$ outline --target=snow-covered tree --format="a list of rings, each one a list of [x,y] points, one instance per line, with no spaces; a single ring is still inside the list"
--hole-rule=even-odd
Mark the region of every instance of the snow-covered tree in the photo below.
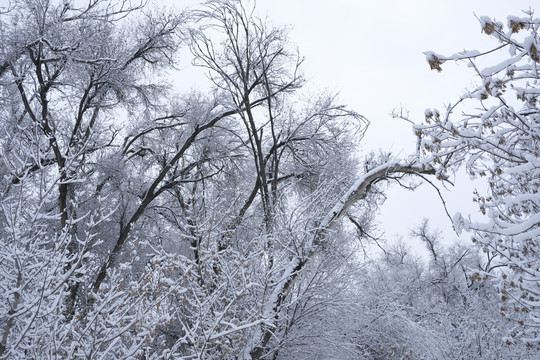
[[[433,162],[443,160],[444,155],[398,159],[388,156],[369,156],[369,163],[361,167],[356,153],[369,121],[341,104],[333,93],[305,93],[301,70],[302,58],[289,42],[287,30],[257,17],[253,6],[237,0],[210,0],[198,9],[178,14],[149,9],[145,1],[86,1],[21,0],[12,2],[0,16],[0,284],[0,358],[142,358],[146,359],[291,358],[295,356],[384,357],[381,348],[396,355],[412,350],[424,354],[445,354],[443,347],[429,353],[422,338],[408,339],[387,334],[414,329],[427,336],[437,332],[428,322],[452,324],[438,315],[419,321],[410,307],[438,304],[442,312],[463,301],[453,289],[460,251],[445,256],[428,235],[434,259],[429,279],[420,265],[399,262],[400,252],[395,250],[384,263],[368,268],[357,257],[356,237],[368,239],[376,209],[383,199],[381,184],[396,180],[401,184],[420,173],[434,175]],[[195,66],[204,70],[210,80],[208,89],[177,94],[169,80],[184,45]],[[433,303],[420,292],[441,278]],[[425,141],[438,127],[418,127]],[[456,335],[458,329],[440,337],[442,341]],[[464,148],[453,152],[466,157]],[[446,166],[438,172],[444,179]]]
[[[324,93],[301,101],[300,57],[288,45],[286,32],[257,18],[238,1],[211,1],[191,14],[165,14],[145,8],[144,2],[95,0],[90,2],[37,0],[13,2],[1,16],[0,102],[2,191],[0,285],[4,294],[0,302],[0,357],[69,358],[256,357],[274,353],[274,342],[282,343],[293,328],[288,315],[298,301],[308,307],[308,298],[299,299],[317,274],[317,258],[331,252],[329,239],[339,232],[338,221],[351,206],[369,194],[371,185],[394,174],[425,171],[412,163],[393,161],[382,164],[355,182],[356,164],[353,153],[368,123],[362,116],[336,103],[336,97]],[[184,42],[191,47],[195,65],[207,68],[213,87],[206,93],[174,94],[166,79],[175,66],[179,48]],[[366,212],[361,222],[368,223],[373,213]]]
[[[140,352],[150,333],[168,322],[156,305],[179,291],[179,285],[168,286],[158,297],[151,292],[157,287],[164,287],[157,268],[149,263],[138,276],[132,276],[129,256],[125,266],[107,267],[111,280],[102,287],[93,286],[104,257],[116,255],[108,251],[118,233],[118,215],[130,193],[117,186],[129,164],[118,153],[122,131],[121,118],[134,119],[139,111],[150,109],[155,97],[163,93],[164,88],[148,82],[146,77],[172,65],[171,58],[179,40],[177,33],[184,16],[141,16],[142,3],[94,1],[84,3],[44,1],[12,1],[1,19],[0,111],[1,127],[1,204],[0,281],[3,295],[0,304],[1,333],[0,354],[1,358],[104,357],[128,358]],[[130,31],[127,18],[138,31]]]
[[[478,277],[495,276],[499,279],[499,290],[502,303],[499,309],[502,315],[515,323],[505,342],[512,343],[519,339],[532,348],[540,348],[540,263],[539,259],[540,209],[540,85],[540,21],[530,9],[519,17],[510,15],[505,23],[485,17],[479,18],[482,31],[496,42],[493,48],[486,51],[465,51],[449,56],[427,52],[427,60],[432,68],[441,71],[441,65],[447,61],[465,62],[477,75],[478,83],[476,87],[466,92],[459,100],[442,111],[427,109],[425,122],[414,127],[419,139],[419,150],[427,157],[427,161],[437,165],[439,174],[443,175],[461,166],[466,168],[471,177],[483,177],[489,186],[485,192],[477,191],[473,198],[486,218],[485,222],[473,222],[459,214],[454,217],[454,225],[458,231],[465,230],[474,232],[473,240],[505,267],[494,273],[487,274],[479,273]]]
[[[497,296],[496,282],[489,279],[469,278],[472,273],[491,273],[495,270],[489,256],[473,245],[455,244],[443,247],[441,235],[429,229],[425,221],[410,234],[424,241],[430,257],[428,262],[417,256],[406,243],[408,238],[402,238],[395,244],[387,248],[383,256],[365,265],[361,278],[356,280],[357,284],[356,304],[354,309],[356,325],[352,327],[358,350],[362,350],[362,356],[367,359],[524,359],[533,359],[537,357],[537,351],[528,349],[524,344],[507,345],[500,339],[514,326],[498,315],[500,301]]]

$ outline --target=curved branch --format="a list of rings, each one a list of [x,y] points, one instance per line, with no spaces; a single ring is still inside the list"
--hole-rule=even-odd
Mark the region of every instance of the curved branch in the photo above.
[[[298,256],[292,259],[289,267],[283,275],[281,280],[272,293],[268,307],[265,311],[268,320],[260,337],[259,344],[253,348],[250,354],[253,359],[259,359],[263,354],[268,343],[272,337],[273,331],[277,326],[279,311],[284,300],[290,293],[296,280],[304,267],[315,254],[319,244],[326,240],[328,233],[345,214],[352,205],[365,198],[371,190],[372,185],[378,182],[391,179],[393,175],[400,174],[407,174],[414,175],[423,174],[436,175],[435,169],[426,166],[422,164],[405,164],[398,161],[392,161],[381,165],[371,170],[360,177],[336,203],[335,205],[323,219],[308,245],[307,254],[303,259]]]

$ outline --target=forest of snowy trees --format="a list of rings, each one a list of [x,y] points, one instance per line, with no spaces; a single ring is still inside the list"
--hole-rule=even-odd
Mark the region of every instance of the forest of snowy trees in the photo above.
[[[210,0],[194,9],[177,12],[160,10],[141,0],[12,0],[0,9],[0,359],[537,359],[540,346],[540,21],[531,11],[502,23],[480,16],[480,28],[494,45],[488,52],[466,51],[447,56],[428,51],[427,60],[432,70],[442,71],[447,62],[466,62],[477,75],[477,86],[445,109],[426,110],[425,119],[404,118],[417,136],[417,152],[396,158],[383,150],[363,158],[358,151],[370,122],[329,92],[307,93],[302,69],[303,57],[291,43],[287,31],[259,17],[253,3],[239,0]],[[449,186],[454,172],[461,169],[489,184],[467,201],[475,201],[485,218],[479,223],[462,214],[452,216],[455,232],[470,234],[471,244],[451,244],[426,220],[393,244],[379,244],[375,219],[389,183],[413,189],[421,182]],[[203,70],[212,85],[209,90],[180,91],[174,83],[194,69]],[[430,260],[419,259],[406,243],[416,237],[426,248]],[[381,257],[363,257],[363,246],[382,246]],[[192,69],[178,66],[186,59],[194,64]]]

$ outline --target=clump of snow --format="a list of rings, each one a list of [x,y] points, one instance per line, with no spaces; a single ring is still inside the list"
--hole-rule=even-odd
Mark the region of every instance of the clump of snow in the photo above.
[[[453,216],[452,220],[454,228],[454,229],[459,236],[464,230],[465,232],[469,231],[470,223],[470,221],[466,219],[458,212]]]

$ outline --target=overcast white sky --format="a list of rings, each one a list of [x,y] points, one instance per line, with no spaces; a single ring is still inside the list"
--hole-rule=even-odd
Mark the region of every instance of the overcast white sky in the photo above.
[[[291,38],[306,58],[304,72],[313,87],[340,91],[342,101],[369,119],[372,123],[364,142],[368,148],[383,148],[404,156],[414,152],[415,138],[407,123],[391,119],[391,110],[402,107],[408,109],[413,119],[422,120],[425,108],[442,108],[444,104],[455,101],[474,81],[472,71],[463,64],[444,64],[442,74],[430,70],[423,52],[429,50],[444,54],[451,54],[466,49],[488,49],[495,43],[481,32],[476,16],[489,16],[505,23],[508,15],[523,15],[522,11],[537,6],[540,13],[540,2],[517,0],[466,1],[404,0],[381,1],[377,0],[259,0],[257,6],[267,12],[269,19],[275,24],[287,24],[292,26]],[[423,185],[420,193],[411,193],[396,187],[391,188],[380,216],[380,221],[388,239],[395,234],[407,234],[411,226],[417,224],[425,217],[433,218],[433,225],[441,228],[448,237],[455,236],[433,189]],[[463,180],[455,185],[458,189],[446,194],[451,215],[458,211],[465,213],[477,211],[471,201],[474,184]]]

